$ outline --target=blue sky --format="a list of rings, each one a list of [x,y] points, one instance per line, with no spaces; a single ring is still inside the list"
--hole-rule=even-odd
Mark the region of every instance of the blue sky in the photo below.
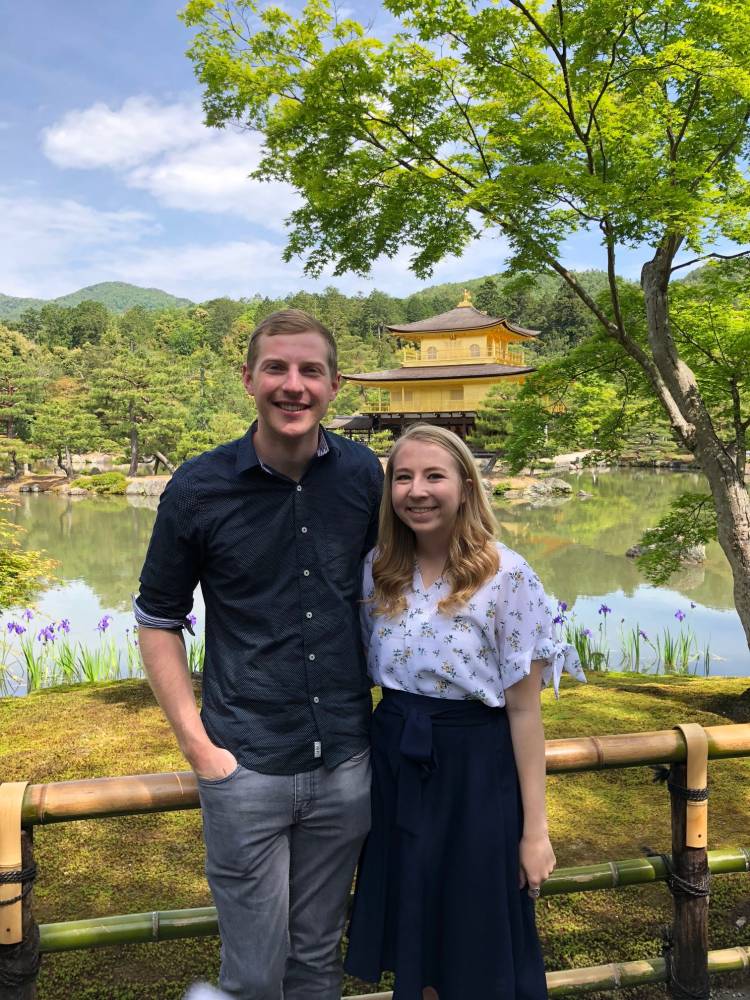
[[[405,295],[423,286],[408,270],[408,251],[377,263],[369,280],[353,276],[315,281],[303,277],[300,263],[283,263],[284,218],[295,203],[295,193],[283,184],[260,184],[246,177],[257,162],[260,142],[255,134],[205,129],[201,120],[200,91],[185,53],[190,34],[178,19],[176,0],[0,0],[0,51],[0,293],[51,298],[100,281],[120,280],[160,288],[198,301],[217,296],[281,295],[302,287],[312,289],[333,283],[349,294],[378,287],[395,295]],[[462,258],[443,261],[429,283],[461,280],[504,269],[504,243],[489,237],[476,242]],[[575,269],[601,265],[596,242],[581,236],[566,247],[565,263]],[[643,258],[627,254],[622,273],[635,278]]]

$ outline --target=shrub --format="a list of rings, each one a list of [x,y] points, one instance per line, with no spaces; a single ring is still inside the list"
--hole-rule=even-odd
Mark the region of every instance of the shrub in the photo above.
[[[512,487],[510,483],[506,482],[498,482],[493,486],[492,490],[492,494],[495,496],[503,497]]]
[[[80,476],[73,481],[71,485],[75,487],[80,487],[94,492],[100,495],[124,495],[127,482],[126,476],[119,472],[109,472],[92,475],[86,475]]]

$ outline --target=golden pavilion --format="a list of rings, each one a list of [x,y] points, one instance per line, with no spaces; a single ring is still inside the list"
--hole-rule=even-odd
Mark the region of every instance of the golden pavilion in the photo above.
[[[526,329],[503,319],[489,316],[472,306],[469,294],[466,290],[462,301],[452,310],[410,324],[387,326],[390,333],[415,345],[404,349],[402,364],[398,369],[345,375],[346,380],[377,391],[377,405],[363,408],[361,415],[337,418],[330,426],[343,432],[391,430],[397,437],[410,423],[422,421],[445,426],[464,437],[473,429],[477,409],[491,387],[503,382],[522,382],[535,368],[526,364],[524,346],[538,337],[539,331]]]

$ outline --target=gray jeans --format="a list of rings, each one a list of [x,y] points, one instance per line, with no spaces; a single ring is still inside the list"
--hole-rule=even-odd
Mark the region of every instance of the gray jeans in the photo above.
[[[370,821],[370,751],[364,751],[330,771],[323,768],[291,776],[266,775],[240,767],[228,776],[213,782],[198,778],[206,852],[206,873],[217,909],[222,946],[220,985],[230,996],[251,1000],[340,1000],[342,979],[340,943],[354,870]]]

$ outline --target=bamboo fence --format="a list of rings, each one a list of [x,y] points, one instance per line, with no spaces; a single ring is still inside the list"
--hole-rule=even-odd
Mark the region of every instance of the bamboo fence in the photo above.
[[[83,780],[27,786],[22,805],[23,839],[30,849],[33,826],[74,820],[178,810],[199,807],[196,781],[191,771]],[[548,973],[550,997],[650,983],[669,982],[670,976],[693,975],[691,968],[710,973],[750,968],[750,949],[737,948],[708,952],[706,931],[707,897],[678,901],[675,896],[675,920],[680,939],[691,944],[675,951],[671,965],[660,958]],[[686,785],[686,742],[677,729],[643,733],[585,737],[546,741],[547,773],[577,772],[670,763],[673,784]],[[41,951],[49,952],[137,941],[163,940],[216,934],[216,915],[212,906],[198,909],[163,911],[43,925],[40,929]],[[617,888],[641,883],[665,881],[667,873],[663,858],[657,856],[577,867],[556,872],[544,886],[543,895]],[[702,866],[716,874],[750,870],[750,852],[744,848],[720,851],[684,847],[685,801],[672,797],[672,864],[688,882]],[[705,727],[709,760],[750,756],[750,725]],[[36,994],[32,975],[18,991],[7,994],[13,1000],[31,1000]],[[31,923],[31,898],[24,900],[24,927]],[[371,994],[368,1000],[384,1000],[392,994]],[[0,949],[0,975],[6,960]]]

